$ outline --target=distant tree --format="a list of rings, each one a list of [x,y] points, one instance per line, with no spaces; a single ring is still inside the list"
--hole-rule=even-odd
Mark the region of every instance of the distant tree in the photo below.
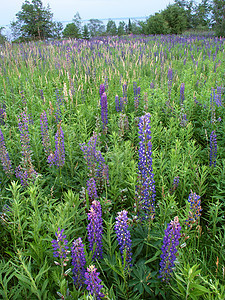
[[[127,29],[127,33],[130,34],[132,33],[132,24],[130,18],[128,21]]]
[[[108,20],[108,22],[106,28],[106,33],[109,35],[113,36],[117,35],[117,27],[115,21],[111,20]]]
[[[181,8],[185,11],[186,17],[186,23],[187,21],[186,28],[189,29],[194,28],[196,26],[195,23],[196,19],[195,10],[195,2],[192,0],[175,0],[175,3]]]
[[[86,23],[83,27],[82,36],[84,39],[89,39],[90,37],[88,29],[88,25],[87,27]]]
[[[157,13],[154,15],[150,16],[147,20],[145,28],[145,34],[167,34],[170,32],[169,27],[167,22],[164,18],[162,14],[163,13]]]
[[[143,33],[142,32],[142,28],[137,21],[133,21],[131,25],[131,29],[132,31],[131,32],[136,35]]]
[[[100,36],[104,34],[105,32],[105,27],[102,21],[101,21],[97,19],[90,19],[88,25],[87,24],[88,28],[88,29],[90,33],[91,37]]]
[[[6,38],[2,33],[2,31],[4,28],[5,27],[0,27],[0,44],[4,44],[5,43],[7,39]]]
[[[174,5],[168,5],[168,7],[164,10],[161,13],[164,19],[167,23],[169,28],[169,33],[174,34],[179,34],[183,32],[187,27],[187,15],[184,8],[183,8],[176,4],[172,4]]]
[[[68,38],[78,38],[79,36],[76,25],[73,23],[69,23],[69,25],[68,23],[63,31],[63,37]]]
[[[203,0],[198,4],[197,4],[194,10],[193,26],[194,28],[203,29],[209,28],[211,24],[211,8],[212,10],[211,3],[207,0]]]
[[[118,35],[121,36],[126,34],[126,25],[124,21],[120,21],[118,27]]]
[[[58,39],[62,38],[63,26],[64,25],[60,22],[55,22],[53,25],[52,33],[53,37],[54,38]]]
[[[52,37],[54,36],[54,32],[53,34],[55,24],[53,21],[53,16],[48,5],[47,8],[43,7],[41,0],[33,0],[30,2],[29,0],[25,0],[25,1],[22,5],[21,10],[16,15],[16,21],[11,23],[11,27],[15,38],[30,39],[42,39]]]
[[[213,0],[212,3],[212,13],[213,27],[217,36],[221,36],[225,37],[225,1],[223,0]]]

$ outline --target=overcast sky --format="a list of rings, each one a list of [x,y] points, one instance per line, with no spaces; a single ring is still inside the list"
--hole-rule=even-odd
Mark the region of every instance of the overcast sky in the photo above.
[[[165,9],[168,4],[173,4],[175,0],[41,0],[44,6],[50,5],[51,11],[53,14],[54,20],[64,22],[72,20],[74,15],[79,12],[82,20],[87,20],[93,18],[100,19],[138,17],[147,17],[152,14],[160,10]],[[0,27],[3,26],[9,25],[11,21],[16,20],[15,15],[17,12],[21,10],[21,7],[25,0],[0,0]]]

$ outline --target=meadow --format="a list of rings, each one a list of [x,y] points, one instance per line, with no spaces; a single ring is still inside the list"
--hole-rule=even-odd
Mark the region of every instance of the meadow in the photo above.
[[[0,49],[0,222],[0,298],[5,299],[207,299],[225,299],[225,222],[224,218],[225,200],[225,109],[225,39],[212,36],[188,35],[103,37],[90,40],[68,40],[7,44]]]

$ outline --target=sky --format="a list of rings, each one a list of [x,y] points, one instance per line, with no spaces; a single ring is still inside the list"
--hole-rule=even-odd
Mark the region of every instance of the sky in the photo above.
[[[79,12],[82,20],[88,20],[92,18],[98,19],[123,18],[146,17],[166,8],[168,4],[173,4],[175,0],[42,0],[42,2],[45,7],[49,4],[54,20],[63,22],[64,25],[72,20],[76,12]],[[21,10],[21,7],[25,0],[0,0],[0,27],[9,25],[11,22],[16,20],[15,16],[17,12]]]

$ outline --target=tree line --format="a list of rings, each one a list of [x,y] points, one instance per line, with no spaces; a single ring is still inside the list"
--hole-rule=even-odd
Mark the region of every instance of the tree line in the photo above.
[[[44,7],[41,0],[25,0],[20,10],[16,15],[16,21],[11,22],[10,26],[14,40],[19,41],[39,40],[53,38],[53,39],[66,38],[79,38],[88,39],[97,36],[113,36],[117,35],[120,36],[128,34],[179,34],[187,30],[213,30],[217,36],[225,36],[225,0],[201,0],[200,4],[192,0],[175,0],[175,4],[169,5],[163,10],[152,15],[144,21],[131,21],[130,18],[127,25],[124,21],[119,22],[118,27],[113,20],[109,19],[106,26],[101,20],[91,18],[87,24],[82,25],[82,20],[78,12],[74,16],[73,20],[64,28],[62,23],[53,21],[53,15],[49,6]],[[0,29],[0,43],[6,42],[6,37],[2,34],[3,26]]]

